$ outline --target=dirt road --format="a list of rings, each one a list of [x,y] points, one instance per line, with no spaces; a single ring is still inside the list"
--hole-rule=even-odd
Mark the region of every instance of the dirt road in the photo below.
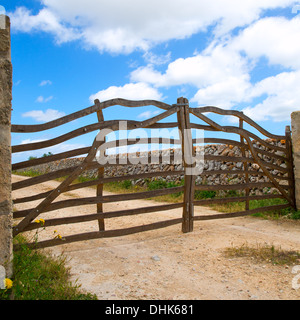
[[[297,275],[292,272],[293,266],[275,266],[269,263],[258,263],[245,258],[225,258],[224,249],[232,246],[265,244],[273,245],[277,248],[300,251],[300,221],[271,221],[250,217],[194,222],[194,233],[182,234],[180,225],[123,237],[85,241],[49,248],[55,254],[64,253],[69,259],[73,280],[77,279],[84,289],[97,295],[100,300],[162,299],[231,300],[260,300],[264,299],[300,300],[300,289],[292,285]],[[106,230],[139,225],[181,216],[181,208],[158,213],[152,213],[129,217],[109,219],[106,223]],[[61,236],[98,230],[98,222],[92,222],[47,228],[39,233],[39,240],[52,239],[58,232]],[[52,211],[38,217],[46,219],[65,216],[95,213],[95,205]],[[55,180],[13,192],[13,197],[22,197],[49,190],[59,184]],[[103,209],[107,211],[152,205],[152,201],[137,200],[117,203],[105,204]],[[62,194],[58,200],[82,197],[95,196],[95,189],[86,188]],[[195,215],[213,213],[212,209],[197,207]],[[38,202],[15,205],[18,210],[29,208]],[[13,181],[19,181],[27,178],[13,175]]]

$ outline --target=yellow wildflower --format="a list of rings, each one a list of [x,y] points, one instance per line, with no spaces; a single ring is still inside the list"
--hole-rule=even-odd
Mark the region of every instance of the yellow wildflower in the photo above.
[[[7,278],[4,280],[6,289],[8,289],[12,288],[13,284],[13,281]]]
[[[45,222],[45,220],[43,219],[38,219],[33,222],[37,223],[42,225],[40,226],[44,226]]]

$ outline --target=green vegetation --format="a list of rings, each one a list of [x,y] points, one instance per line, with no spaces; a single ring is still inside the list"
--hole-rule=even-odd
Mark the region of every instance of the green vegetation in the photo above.
[[[44,152],[43,157],[45,157],[49,156],[54,155],[50,152],[46,153],[45,154]]]
[[[210,199],[215,198],[217,194],[215,191],[198,190],[196,190],[194,196],[195,200]]]
[[[300,211],[297,212],[291,208],[282,209],[273,212],[271,211],[263,211],[263,207],[278,205],[286,204],[288,202],[284,199],[276,198],[274,199],[250,200],[249,205],[249,210],[260,208],[262,208],[262,211],[254,214],[252,216],[258,217],[266,219],[278,219],[283,217],[287,218],[296,219],[300,219]],[[210,205],[213,209],[222,212],[226,213],[230,213],[237,212],[245,210],[245,202],[232,202],[224,204],[214,204]]]
[[[238,247],[233,247],[226,248],[224,253],[227,258],[238,258],[240,257],[253,259],[258,262],[266,262],[271,263],[274,265],[293,265],[299,263],[300,256],[300,252],[289,250],[291,251],[285,250],[280,249],[282,248],[276,248],[272,245],[273,246],[267,245],[261,245],[257,244],[256,246],[249,246],[248,244],[244,244]]]
[[[57,257],[53,257],[48,254],[33,249],[29,249],[25,244],[26,240],[23,236],[18,235],[15,239],[15,243],[20,244],[20,250],[14,252],[13,264],[14,274],[12,279],[13,283],[12,288],[7,290],[0,290],[0,300],[8,300],[12,299],[17,300],[98,300],[95,295],[88,293],[82,293],[80,290],[80,285],[71,283],[70,278],[70,270],[66,266],[66,258],[62,255]]]
[[[36,171],[32,169],[28,169],[30,170],[18,171],[14,171],[11,173],[23,176],[33,177],[41,175],[40,172]]]

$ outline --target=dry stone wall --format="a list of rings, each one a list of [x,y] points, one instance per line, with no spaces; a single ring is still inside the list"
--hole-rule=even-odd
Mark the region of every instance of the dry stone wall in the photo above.
[[[216,185],[235,184],[245,182],[243,175],[234,172],[238,170],[241,171],[244,167],[243,162],[231,162],[208,160],[204,158],[203,167],[205,171],[222,170],[231,170],[232,174],[214,174],[200,175],[196,177],[196,184]],[[106,167],[104,177],[127,176],[129,181],[131,175],[135,175],[149,172],[170,171],[183,171],[183,164],[178,161],[171,160],[160,164],[155,163],[128,165]],[[196,154],[201,155],[209,155],[220,156],[237,157],[242,156],[242,152],[240,148],[236,146],[226,145],[207,145],[201,147],[199,146],[195,147]],[[55,171],[61,169],[78,166],[85,158],[71,158],[40,165],[28,168],[24,170],[31,170],[41,174]],[[248,170],[259,172],[259,174],[249,175],[249,182],[267,182],[268,178],[263,173],[256,163],[248,163]],[[163,156],[166,159],[181,159],[181,149],[167,149],[169,150],[157,151],[155,155]],[[156,178],[164,180],[168,182],[173,182],[178,183],[184,179],[184,175],[167,175],[166,177]],[[262,158],[264,161],[273,163],[283,168],[287,167],[286,163],[281,160],[275,160],[263,154]],[[90,170],[83,173],[83,176],[92,179],[97,178],[98,170]],[[275,188],[266,188],[259,190],[252,190],[252,194],[271,193],[275,192]],[[145,179],[136,179],[131,183],[143,186],[146,182]],[[273,175],[283,177],[287,175],[275,169],[270,171]],[[142,157],[151,157],[151,152],[142,152],[136,155]],[[268,142],[279,146],[283,146],[285,141],[277,142],[269,139]],[[266,150],[266,147],[258,142],[254,142],[254,147]],[[114,157],[112,155],[107,158],[113,161]],[[281,152],[277,151],[276,154],[283,155]],[[245,155],[248,156],[248,150]]]

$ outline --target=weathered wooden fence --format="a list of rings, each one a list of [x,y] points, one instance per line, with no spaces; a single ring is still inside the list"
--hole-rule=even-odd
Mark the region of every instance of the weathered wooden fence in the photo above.
[[[12,153],[41,149],[59,144],[81,135],[100,130],[109,129],[115,131],[119,130],[119,121],[104,121],[103,109],[115,106],[133,107],[154,106],[162,109],[163,113],[144,121],[127,121],[127,129],[132,130],[142,128],[169,129],[178,127],[180,139],[170,139],[162,137],[158,140],[160,144],[180,145],[182,152],[183,171],[169,171],[149,172],[137,175],[110,177],[105,177],[104,170],[105,166],[125,165],[120,156],[116,157],[117,163],[113,164],[109,163],[101,164],[95,160],[98,151],[103,145],[107,148],[114,145],[129,145],[133,142],[119,140],[110,142],[100,141],[96,138],[91,146],[13,164],[11,169],[18,170],[41,164],[87,154],[79,166],[59,170],[13,183],[12,189],[16,190],[38,184],[46,181],[67,176],[55,189],[21,198],[14,198],[14,204],[19,204],[36,200],[40,200],[38,205],[29,209],[15,212],[14,217],[17,223],[13,229],[14,236],[22,232],[33,230],[41,226],[33,221],[42,213],[65,208],[93,204],[97,205],[97,211],[88,215],[45,219],[45,228],[58,225],[78,223],[89,221],[98,221],[99,231],[64,236],[64,241],[57,239],[46,240],[33,244],[38,247],[46,247],[84,240],[121,236],[139,232],[157,229],[177,224],[182,224],[182,232],[192,232],[194,221],[201,220],[225,218],[249,215],[259,211],[277,210],[289,207],[295,207],[295,199],[292,152],[291,147],[291,135],[288,127],[284,136],[272,135],[239,111],[227,111],[214,107],[190,108],[187,98],[179,98],[176,104],[172,105],[152,100],[134,101],[119,99],[115,99],[103,102],[96,100],[93,106],[44,124],[34,125],[12,125],[11,131],[19,134],[24,133],[39,132],[57,127],[94,113],[97,115],[97,122],[72,131],[52,139],[45,141],[16,145],[12,147]],[[192,131],[196,129],[208,132],[220,132],[236,134],[239,140],[204,137],[203,144],[212,143],[239,146],[243,155],[239,157],[204,155],[204,160],[211,160],[225,162],[243,162],[243,169],[233,171],[238,175],[244,176],[244,183],[240,184],[214,185],[199,185],[195,183],[198,174],[203,176],[212,175],[229,175],[233,173],[229,170],[219,170],[196,172],[196,163],[190,160],[197,158]],[[184,186],[127,194],[103,195],[103,184],[111,182],[132,179],[142,179],[167,176],[168,175],[184,175]],[[181,207],[182,215],[176,219],[116,230],[105,230],[105,219],[169,210]],[[149,198],[179,192],[184,192],[183,202],[110,212],[104,212],[103,204],[107,203]],[[194,206],[229,202],[245,202],[245,210],[241,212],[223,214],[194,216]],[[244,195],[240,196],[212,199],[195,200],[194,196],[195,190],[245,190]],[[55,201],[63,193],[93,185],[97,186],[95,197]],[[235,116],[239,119],[239,126],[221,126],[214,121],[207,117],[206,113]],[[286,200],[284,204],[255,209],[250,209],[249,204],[251,200],[267,199],[282,198]],[[88,170],[98,169],[98,179],[74,184],[74,180]],[[245,122],[268,138],[278,141],[284,141],[283,147],[270,143],[243,127]],[[276,187],[277,194],[250,195],[251,188]],[[264,174],[266,178],[264,182],[252,183],[250,177]],[[177,122],[159,122],[173,115],[177,115]],[[260,167],[256,171],[248,170],[248,163],[255,163]],[[191,114],[196,116],[197,123],[191,123]],[[283,175],[273,175],[272,170],[278,170]],[[259,142],[263,147],[258,149],[253,142]],[[287,164],[283,166],[274,163],[278,160]],[[159,164],[164,160],[160,156]]]
[[[191,124],[191,127],[207,131],[218,131],[226,133],[235,134],[240,137],[240,141],[204,137],[204,143],[212,143],[228,144],[232,146],[238,146],[241,150],[242,157],[226,156],[205,155],[205,159],[210,160],[229,162],[243,162],[243,170],[225,171],[217,171],[203,172],[202,175],[231,174],[233,173],[244,176],[244,183],[238,184],[216,185],[212,186],[200,185],[192,186],[197,190],[244,190],[244,196],[205,200],[193,201],[194,205],[200,205],[237,202],[245,202],[245,210],[239,212],[206,216],[195,216],[192,220],[203,220],[235,217],[249,215],[260,212],[281,210],[290,207],[296,208],[295,197],[295,183],[294,179],[292,145],[290,127],[286,126],[286,131],[284,136],[271,134],[241,112],[229,110],[224,110],[214,107],[206,107],[202,108],[189,108],[189,112],[203,121],[206,125]],[[238,119],[239,127],[229,126],[221,126],[207,117],[204,113],[209,113],[236,117]],[[276,199],[277,198],[286,199],[286,204],[268,206],[250,209],[250,200]],[[274,194],[250,195],[249,190],[257,188],[274,188],[278,191]],[[270,139],[270,140],[260,138],[251,131],[244,129],[244,123],[247,123],[251,127]],[[251,182],[250,178],[258,175],[264,177],[264,182]],[[249,163],[257,163],[257,170],[249,170]],[[276,145],[276,142],[281,142],[281,146]],[[274,170],[277,170],[277,175],[274,174]],[[256,146],[260,143],[260,149]],[[278,166],[278,162],[282,164]]]

